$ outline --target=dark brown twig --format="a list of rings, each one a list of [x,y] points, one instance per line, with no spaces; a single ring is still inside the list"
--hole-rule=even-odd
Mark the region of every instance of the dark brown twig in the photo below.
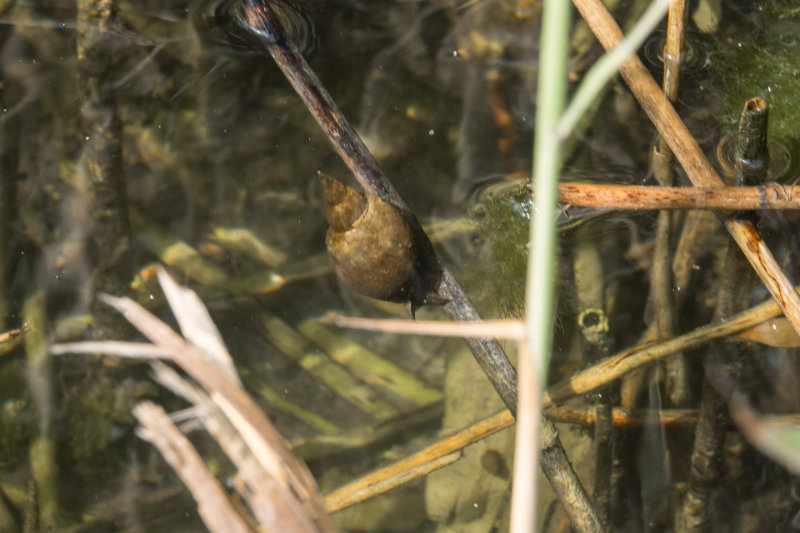
[[[745,363],[746,347],[741,348],[729,341],[712,344],[706,362],[706,377],[704,378],[700,408],[700,417],[696,431],[688,485],[676,530],[682,533],[708,531],[711,518],[710,503],[713,489],[719,482],[726,431],[730,422],[724,398],[714,388],[710,376],[721,364],[724,374],[736,381],[742,373],[742,367]],[[737,184],[758,185],[766,179],[769,158],[767,143],[768,106],[762,98],[751,98],[746,102],[740,118],[736,159]],[[754,281],[754,277],[742,255],[729,243],[725,265],[721,274],[715,317],[719,320],[726,319],[749,301]],[[757,222],[757,215],[744,213],[740,215]]]

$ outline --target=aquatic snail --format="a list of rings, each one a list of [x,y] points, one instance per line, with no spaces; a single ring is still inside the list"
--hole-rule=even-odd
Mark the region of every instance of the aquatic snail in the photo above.
[[[343,283],[357,292],[376,299],[407,303],[412,317],[418,307],[428,304],[442,304],[447,301],[437,294],[442,271],[430,242],[415,217],[407,209],[379,196],[362,193],[319,171],[319,176],[327,206],[327,218],[330,225],[326,235],[326,245],[334,271]]]

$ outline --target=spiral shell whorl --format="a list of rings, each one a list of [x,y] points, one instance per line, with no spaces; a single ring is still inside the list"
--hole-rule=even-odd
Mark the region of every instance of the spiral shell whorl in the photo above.
[[[339,278],[352,289],[374,298],[400,302],[412,300],[414,295],[417,259],[413,232],[407,220],[397,207],[377,196],[366,196],[328,176],[319,173],[328,207],[327,214],[330,226],[326,236],[326,243],[333,268]]]

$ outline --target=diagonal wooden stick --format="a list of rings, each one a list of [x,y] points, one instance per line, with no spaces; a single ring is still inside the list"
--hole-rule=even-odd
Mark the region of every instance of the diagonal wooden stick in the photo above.
[[[725,186],[706,158],[668,99],[637,56],[633,55],[620,68],[621,75],[648,116],[656,127],[695,186],[709,188]],[[769,250],[751,221],[733,215],[718,213],[726,228],[796,331],[800,334],[800,297]],[[609,50],[622,40],[623,33],[601,0],[572,0],[575,6],[605,49]]]

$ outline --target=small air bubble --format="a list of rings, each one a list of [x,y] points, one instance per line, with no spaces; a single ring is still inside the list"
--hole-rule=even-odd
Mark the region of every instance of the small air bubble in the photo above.
[[[429,131],[428,129],[428,134],[429,136],[433,136],[435,134],[435,130],[434,129],[430,129]]]

